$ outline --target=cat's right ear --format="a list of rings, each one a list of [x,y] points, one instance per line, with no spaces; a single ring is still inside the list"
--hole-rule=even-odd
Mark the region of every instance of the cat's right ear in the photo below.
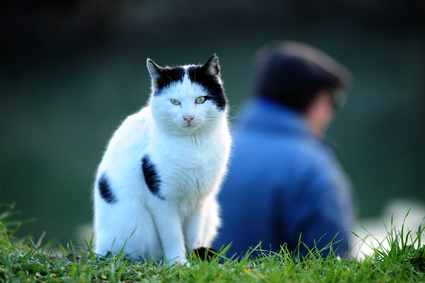
[[[219,76],[220,74],[220,68],[218,60],[218,56],[217,58],[216,54],[213,54],[208,60],[203,67],[207,74],[214,76]]]
[[[157,88],[157,82],[161,77],[163,68],[157,65],[152,59],[148,58],[147,61],[147,67],[149,72],[152,79],[153,87],[156,88]]]

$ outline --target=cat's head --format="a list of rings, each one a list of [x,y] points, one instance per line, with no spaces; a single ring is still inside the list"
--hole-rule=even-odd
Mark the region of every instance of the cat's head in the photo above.
[[[220,69],[217,56],[213,54],[204,65],[191,65],[172,67],[164,67],[158,66],[155,62],[150,59],[147,60],[147,65],[152,81],[152,92],[150,103],[152,114],[156,123],[165,130],[171,132],[184,133],[193,133],[202,130],[207,130],[218,125],[225,115],[227,102],[221,82],[220,77]]]

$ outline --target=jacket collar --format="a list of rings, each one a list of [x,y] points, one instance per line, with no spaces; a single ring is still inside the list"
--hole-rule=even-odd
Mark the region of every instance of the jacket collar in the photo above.
[[[238,126],[248,130],[259,130],[263,132],[274,131],[272,132],[299,135],[312,136],[311,132],[305,119],[301,114],[292,109],[264,96],[256,96],[241,108],[238,119]]]

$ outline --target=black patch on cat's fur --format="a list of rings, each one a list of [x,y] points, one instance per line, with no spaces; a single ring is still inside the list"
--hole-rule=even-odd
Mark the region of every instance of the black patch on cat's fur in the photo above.
[[[157,94],[165,87],[169,85],[173,82],[180,81],[183,79],[185,72],[184,68],[180,67],[159,67],[158,72],[159,72],[159,76],[155,81],[156,86],[157,90],[156,90],[155,94]]]
[[[151,193],[158,197],[162,199],[164,199],[159,193],[160,189],[159,184],[160,186],[160,181],[161,182],[157,173],[156,166],[151,161],[149,155],[144,155],[142,159],[142,169],[145,181]]]
[[[117,202],[117,200],[113,193],[112,192],[108,179],[105,173],[103,173],[98,182],[98,186],[100,193],[101,197],[108,203],[112,204]]]
[[[227,102],[222,85],[219,82],[218,77],[213,75],[209,74],[204,66],[190,66],[188,70],[189,77],[191,81],[199,84],[205,88],[208,93],[206,97],[207,100],[211,100],[214,105],[220,110],[223,111],[225,108]]]
[[[218,257],[217,252],[214,248],[210,248],[200,247],[200,248],[193,250],[191,254],[204,261],[206,261],[211,262],[213,259]]]

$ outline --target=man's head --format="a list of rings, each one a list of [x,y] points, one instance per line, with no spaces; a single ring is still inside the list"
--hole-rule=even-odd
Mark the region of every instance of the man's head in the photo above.
[[[292,42],[277,42],[262,47],[257,53],[255,64],[255,87],[256,93],[270,98],[305,115],[309,119],[320,119],[318,120],[310,121],[312,124],[325,129],[317,129],[317,131],[324,132],[333,115],[334,110],[342,106],[345,100],[345,94],[342,90],[348,86],[350,78],[350,74],[348,70],[327,55],[315,48],[302,43]],[[325,103],[329,104],[330,117],[326,117]],[[326,125],[321,126],[322,121],[329,120]],[[319,113],[315,113],[316,109]]]

